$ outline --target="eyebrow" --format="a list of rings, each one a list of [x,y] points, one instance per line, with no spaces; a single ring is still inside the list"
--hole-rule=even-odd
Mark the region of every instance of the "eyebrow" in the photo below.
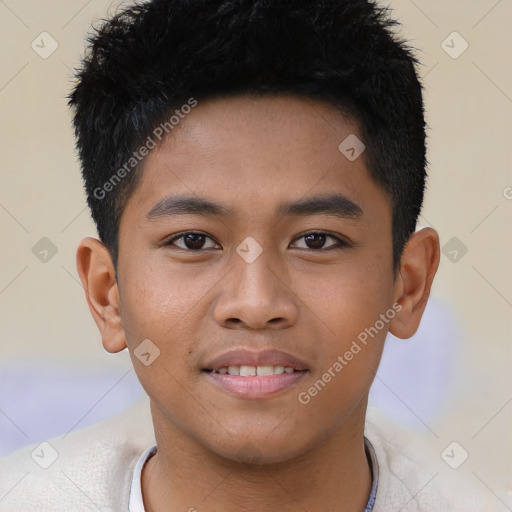
[[[277,218],[288,216],[326,215],[344,219],[359,219],[363,214],[361,207],[343,195],[337,194],[331,194],[302,199],[297,201],[284,203],[279,206],[277,212]],[[234,211],[224,205],[202,198],[190,196],[177,195],[166,197],[157,202],[147,214],[147,220],[156,220],[163,217],[191,214],[206,216],[216,216],[225,218],[234,216]]]

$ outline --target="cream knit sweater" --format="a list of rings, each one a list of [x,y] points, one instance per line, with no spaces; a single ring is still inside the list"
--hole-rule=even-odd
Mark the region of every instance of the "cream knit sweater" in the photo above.
[[[0,512],[126,512],[134,467],[142,452],[155,441],[149,409],[149,401],[145,398],[118,415],[97,424],[48,441],[49,445],[33,445],[22,449],[0,460]],[[459,481],[460,471],[451,469],[422,437],[393,424],[378,411],[370,407],[367,416],[365,434],[374,447],[379,465],[379,481],[374,512],[488,512],[504,510],[503,504],[475,479],[471,488]],[[41,467],[53,462],[47,469]]]

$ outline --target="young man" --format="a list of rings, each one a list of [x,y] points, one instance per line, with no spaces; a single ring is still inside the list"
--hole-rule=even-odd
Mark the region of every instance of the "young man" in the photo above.
[[[76,264],[106,351],[116,353],[128,347],[135,370],[150,400],[154,439],[143,409],[49,443],[61,454],[51,469],[34,471],[26,451],[3,462],[11,471],[3,487],[5,510],[200,511],[337,511],[370,512],[484,510],[481,499],[435,473],[421,444],[374,412],[367,416],[368,393],[378,367],[387,332],[406,339],[417,331],[439,261],[438,236],[430,227],[414,232],[425,185],[425,136],[422,96],[412,53],[394,34],[386,12],[367,0],[346,1],[156,0],[131,6],[105,23],[93,38],[70,100],[89,205],[101,240],[86,238],[78,248]]]

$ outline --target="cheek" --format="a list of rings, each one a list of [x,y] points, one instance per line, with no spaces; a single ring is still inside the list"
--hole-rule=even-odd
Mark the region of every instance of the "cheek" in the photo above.
[[[306,385],[299,390],[298,401],[308,412],[310,418],[325,417],[325,411],[332,411],[324,426],[327,432],[338,427],[352,410],[365,399],[378,368],[388,328],[392,315],[386,315],[389,310],[394,315],[394,310],[390,309],[389,299],[390,293],[382,292],[384,286],[375,275],[367,273],[363,280],[355,272],[348,278],[332,279],[324,289],[317,303],[317,309],[320,313],[322,327],[317,342],[320,346],[318,364]]]
[[[391,261],[382,257],[376,251],[373,256],[355,258],[350,264],[333,266],[329,271],[329,279],[322,279],[321,291],[310,296],[311,308],[322,321],[317,323],[321,329],[318,342],[322,344],[318,366],[314,375],[312,387],[303,390],[305,394],[301,403],[307,402],[320,413],[322,409],[344,411],[350,410],[366,393],[377,371],[390,321],[396,315],[392,307],[393,277],[390,270]]]
[[[131,268],[124,268],[122,279],[120,275],[121,316],[129,350],[135,370],[143,386],[152,398],[161,389],[169,390],[169,395],[176,395],[181,383],[190,378],[194,351],[194,331],[191,327],[201,298],[201,290],[194,286],[189,277],[179,273],[169,271],[155,265],[140,265],[135,272],[135,262]],[[149,352],[151,357],[140,357],[143,346],[145,354]],[[153,361],[146,366],[149,359]]]
[[[149,255],[139,257],[141,264],[137,265],[135,259],[131,260],[129,265],[124,268],[122,287],[122,302],[123,324],[129,327],[131,332],[137,333],[138,336],[153,337],[166,345],[166,339],[174,338],[179,330],[185,330],[189,314],[198,303],[204,293],[197,285],[197,281],[186,272],[179,272],[171,269],[158,258],[153,258]]]
[[[315,314],[326,335],[331,341],[330,346],[337,352],[367,328],[373,326],[380,316],[390,308],[393,295],[393,277],[391,271],[391,262],[382,258],[378,252],[368,258],[361,254],[349,259],[341,264],[332,265],[325,269],[320,268],[314,273],[304,273],[296,277],[301,284],[301,289],[306,307]]]

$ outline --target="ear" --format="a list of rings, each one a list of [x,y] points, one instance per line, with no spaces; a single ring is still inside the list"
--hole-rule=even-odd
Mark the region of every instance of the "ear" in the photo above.
[[[402,308],[390,322],[389,330],[394,336],[404,339],[413,336],[418,328],[429,297],[432,283],[439,264],[440,257],[439,238],[437,232],[431,228],[425,228],[414,233],[405,246],[402,254],[399,271],[396,278],[395,291],[395,300]]]
[[[109,251],[100,241],[93,238],[85,238],[78,247],[76,257],[77,268],[86,296],[90,311],[100,331],[103,346],[108,352],[115,353],[120,351],[126,347],[126,336],[121,322],[120,311],[120,299],[115,276],[115,269]]]

